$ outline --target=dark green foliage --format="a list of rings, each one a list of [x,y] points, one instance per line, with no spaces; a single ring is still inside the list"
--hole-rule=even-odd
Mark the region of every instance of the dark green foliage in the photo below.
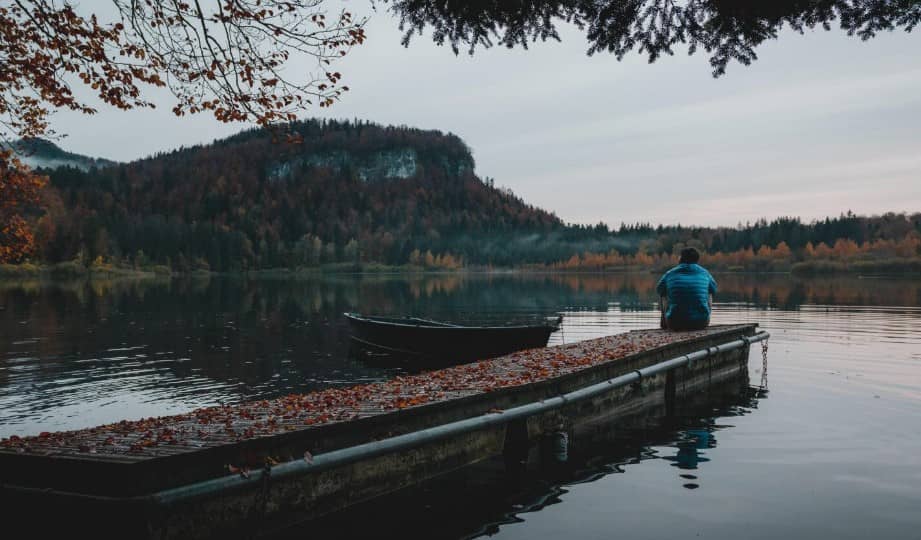
[[[700,50],[709,54],[714,76],[722,76],[731,60],[746,65],[757,59],[756,49],[768,40],[776,39],[784,26],[799,32],[819,27],[829,30],[835,25],[848,34],[867,40],[882,32],[897,29],[911,30],[921,22],[921,3],[916,0],[782,0],[756,1],[721,0],[688,0],[684,2],[664,2],[656,0],[518,0],[512,1],[430,0],[385,0],[399,18],[406,45],[415,34],[429,33],[437,44],[450,44],[455,53],[465,47],[471,54],[481,47],[489,47],[496,43],[510,48],[518,46],[525,48],[534,41],[560,40],[557,24],[572,23],[585,32],[589,45],[588,54],[609,51],[619,60],[634,51],[647,56],[650,62],[683,50],[693,53]]]

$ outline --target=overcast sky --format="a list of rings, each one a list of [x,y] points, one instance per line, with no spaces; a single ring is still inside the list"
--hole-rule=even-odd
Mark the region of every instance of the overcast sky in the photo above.
[[[565,27],[561,42],[541,43],[526,50],[497,48],[459,56],[418,36],[409,48],[402,48],[396,22],[387,12],[373,13],[366,42],[336,66],[352,90],[324,116],[362,119],[452,132],[463,138],[473,151],[479,174],[511,188],[529,203],[551,210],[569,223],[636,222],[724,225],[784,215],[813,219],[852,210],[857,213],[921,210],[921,35],[898,31],[864,43],[839,31],[812,31],[803,36],[788,31],[756,50],[760,58],[749,67],[731,64],[725,77],[713,79],[706,54],[669,56],[651,65],[635,54],[618,63],[612,55],[587,56],[584,34]],[[124,161],[229,135],[245,126],[221,124],[204,115],[180,119],[171,116],[168,95],[156,111],[123,112],[104,109],[92,118],[64,112],[54,118],[54,128],[69,136],[59,144],[69,151]],[[351,2],[352,11],[370,13],[363,2]]]

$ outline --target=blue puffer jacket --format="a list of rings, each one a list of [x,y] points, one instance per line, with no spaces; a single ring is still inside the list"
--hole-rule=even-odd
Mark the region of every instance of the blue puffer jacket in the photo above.
[[[715,294],[717,290],[716,282],[708,271],[696,263],[680,263],[662,276],[657,285],[657,291],[660,296],[668,297],[668,305],[666,316],[669,320],[688,321],[701,321],[710,319],[709,294]]]

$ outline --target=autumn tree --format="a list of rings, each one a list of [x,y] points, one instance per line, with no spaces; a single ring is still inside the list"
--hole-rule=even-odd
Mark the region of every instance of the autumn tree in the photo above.
[[[263,126],[277,126],[291,121],[310,106],[328,107],[348,89],[331,64],[365,39],[363,18],[356,18],[346,10],[330,17],[322,7],[323,0],[166,0],[162,1],[112,0],[108,4],[94,3],[94,8],[107,7],[106,13],[83,13],[65,0],[15,0],[0,6],[0,143],[5,141],[2,168],[4,222],[1,248],[14,259],[29,249],[33,238],[17,210],[30,203],[42,182],[9,153],[11,139],[54,136],[49,119],[54,110],[71,110],[93,115],[97,111],[92,102],[79,97],[73,86],[86,85],[101,103],[121,109],[152,108],[156,104],[145,96],[150,87],[167,87],[176,98],[171,111],[178,116],[206,112],[223,122],[248,122]],[[316,67],[301,78],[289,75],[304,71],[290,68],[292,59],[299,56],[313,59]]]
[[[0,263],[14,263],[19,262],[31,253],[34,245],[34,237],[22,215],[23,210],[39,202],[40,191],[46,181],[44,177],[31,173],[13,154],[12,150],[0,150]]]

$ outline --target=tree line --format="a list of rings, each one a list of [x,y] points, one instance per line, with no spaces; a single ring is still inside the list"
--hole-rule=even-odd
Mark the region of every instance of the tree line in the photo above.
[[[432,268],[537,266],[542,268],[596,270],[630,267],[657,267],[669,265],[683,246],[695,246],[717,267],[750,270],[789,270],[794,264],[812,259],[909,258],[918,256],[917,240],[921,231],[921,214],[842,215],[808,223],[790,216],[725,227],[654,226],[648,223],[579,225],[565,223],[552,213],[527,204],[510,190],[475,176],[471,152],[459,137],[437,131],[382,126],[362,121],[317,120],[292,124],[295,140],[279,141],[273,131],[251,129],[211,144],[179,149],[130,163],[83,170],[65,167],[45,172],[50,180],[27,215],[35,250],[20,259],[43,263],[140,268],[160,267],[179,272],[202,270],[223,272],[380,264]]]
[[[853,271],[869,273],[892,273],[921,272],[921,214],[889,213],[879,216],[858,216],[849,212],[836,218],[827,218],[806,223],[797,218],[783,217],[771,221],[763,220],[731,228],[653,227],[645,224],[624,225],[612,235],[624,235],[639,241],[636,251],[583,252],[551,264],[552,268],[564,270],[612,270],[626,268],[663,268],[677,263],[680,250],[688,246],[696,248],[703,253],[701,263],[715,269],[734,271],[792,271],[796,273],[829,273]]]

